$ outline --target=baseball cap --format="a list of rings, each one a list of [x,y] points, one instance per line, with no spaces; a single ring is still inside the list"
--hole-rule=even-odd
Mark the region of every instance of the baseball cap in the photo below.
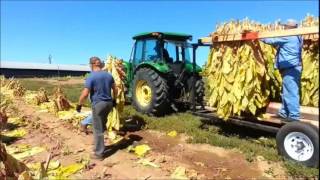
[[[89,61],[90,64],[94,64],[98,61],[100,64],[101,62],[100,58],[99,58],[95,56],[94,56],[90,58]]]

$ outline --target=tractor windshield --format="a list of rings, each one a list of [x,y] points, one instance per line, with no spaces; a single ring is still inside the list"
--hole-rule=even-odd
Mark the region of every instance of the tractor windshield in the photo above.
[[[189,48],[191,48],[190,44],[184,41],[172,41],[166,40],[164,44],[164,48],[166,52],[167,50],[169,57],[169,62],[190,62]],[[164,52],[164,56],[166,55]]]
[[[168,63],[185,62],[190,62],[189,49],[192,46],[185,41],[180,41],[164,40],[164,44],[163,44],[159,41],[156,39],[146,39],[144,40],[137,40],[135,44],[133,59],[133,64],[138,64],[144,61],[154,61],[163,60]]]

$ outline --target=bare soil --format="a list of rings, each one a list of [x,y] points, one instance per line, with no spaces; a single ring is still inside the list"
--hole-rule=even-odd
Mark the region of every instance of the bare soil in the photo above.
[[[110,146],[111,152],[109,156],[102,161],[91,159],[89,166],[80,173],[74,176],[74,178],[97,179],[97,178],[110,179],[169,179],[173,171],[179,166],[185,167],[189,176],[190,174],[199,179],[206,179],[210,178],[221,179],[273,178],[271,179],[282,177],[286,174],[279,164],[268,162],[260,158],[251,163],[246,160],[244,155],[236,150],[229,150],[204,144],[188,144],[185,139],[189,138],[180,133],[177,137],[170,137],[163,133],[157,131],[145,130],[138,131],[126,131],[124,140],[114,146]],[[58,160],[64,165],[75,163],[88,156],[92,153],[93,143],[93,138],[92,134],[87,135],[80,132],[77,128],[73,127],[70,123],[59,120],[53,115],[42,112],[37,112],[34,107],[27,104],[20,100],[15,100],[16,105],[21,113],[25,115],[26,119],[29,123],[27,127],[29,133],[21,139],[14,142],[13,144],[29,144],[35,146],[42,146],[46,147],[47,151],[36,155],[27,159],[26,162],[35,162],[44,161],[50,152],[53,156],[53,160]],[[140,159],[136,155],[127,151],[126,148],[133,144],[147,144],[153,149],[145,156],[147,158],[160,166],[159,168],[144,166],[136,162]]]

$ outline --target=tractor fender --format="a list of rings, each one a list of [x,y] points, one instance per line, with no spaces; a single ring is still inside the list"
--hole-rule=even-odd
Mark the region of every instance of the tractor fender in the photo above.
[[[144,62],[146,63],[142,63],[135,68],[133,74],[135,74],[139,69],[144,68],[149,68],[155,70],[157,72],[162,73],[160,74],[167,73],[170,71],[168,65],[166,64],[160,63],[148,62]]]

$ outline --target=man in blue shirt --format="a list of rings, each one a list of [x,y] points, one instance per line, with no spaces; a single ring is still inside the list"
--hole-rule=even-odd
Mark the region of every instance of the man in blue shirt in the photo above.
[[[299,94],[302,66],[302,49],[303,41],[301,36],[286,36],[288,37],[270,38],[262,39],[261,41],[267,44],[273,45],[277,48],[277,52],[276,56],[275,67],[280,71],[282,78],[282,106],[278,113],[278,116],[286,120],[291,121],[298,121],[300,117],[300,98]],[[297,28],[297,22],[294,20],[288,20],[288,22],[284,25],[285,29],[290,29]]]
[[[114,105],[111,94],[111,89],[113,90],[114,96],[117,92],[114,81],[112,75],[102,70],[104,65],[98,57],[91,57],[90,60],[91,73],[85,82],[85,86],[79,99],[79,103],[76,108],[79,113],[84,102],[90,93],[90,98],[92,106],[92,115],[93,119],[92,120],[94,140],[94,154],[91,158],[99,159],[103,159],[105,155],[104,134],[106,127],[107,115],[112,109]]]

